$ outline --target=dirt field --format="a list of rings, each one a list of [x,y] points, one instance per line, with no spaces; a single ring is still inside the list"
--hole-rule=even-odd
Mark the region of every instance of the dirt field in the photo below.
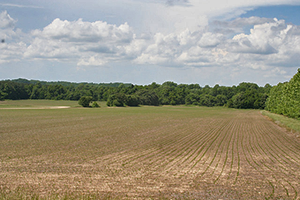
[[[253,110],[238,110],[222,108],[208,108],[177,106],[175,107],[143,107],[110,109],[106,108],[92,109],[71,108],[67,109],[50,109],[0,110],[0,198],[37,197],[62,198],[92,198],[143,199],[147,198],[162,199],[300,199],[300,140],[296,136],[268,120],[257,111]]]

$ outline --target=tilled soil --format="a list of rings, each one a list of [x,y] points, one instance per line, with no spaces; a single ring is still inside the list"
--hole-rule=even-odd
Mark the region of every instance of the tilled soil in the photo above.
[[[296,137],[262,116],[258,111],[244,110],[189,108],[176,107],[171,108],[146,108],[107,109],[103,112],[75,109],[51,111],[43,111],[37,110],[29,112],[22,111],[18,117],[16,112],[6,111],[6,116],[0,125],[0,156],[1,161],[0,170],[0,186],[2,196],[7,197],[15,195],[35,195],[39,197],[60,198],[64,197],[85,198],[91,197],[99,198],[142,199],[148,198],[162,199],[299,199],[300,187],[300,142]],[[156,110],[165,109],[164,113]]]

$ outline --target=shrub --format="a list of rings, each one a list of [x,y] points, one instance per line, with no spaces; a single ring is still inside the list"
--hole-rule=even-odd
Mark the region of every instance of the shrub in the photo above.
[[[91,107],[95,108],[99,108],[100,107],[98,103],[95,101],[94,101],[91,106]]]
[[[89,107],[90,104],[92,100],[92,97],[90,96],[84,96],[80,98],[78,102],[78,104],[84,107]]]

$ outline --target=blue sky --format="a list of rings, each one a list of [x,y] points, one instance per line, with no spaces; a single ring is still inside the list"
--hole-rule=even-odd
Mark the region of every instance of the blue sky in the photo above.
[[[247,18],[248,17],[254,16],[270,18],[276,18],[285,20],[287,23],[291,23],[295,25],[300,25],[300,17],[299,19],[300,6],[298,5],[282,5],[278,6],[263,6],[255,8],[254,9],[249,11],[246,13],[241,15],[241,17]]]
[[[207,84],[212,86],[216,84],[225,85],[236,85],[242,82],[253,82],[263,86],[267,83],[274,85],[280,82],[288,81],[297,71],[300,66],[300,0],[246,0],[242,1],[234,0],[223,1],[219,0],[204,1],[198,0],[85,0],[54,0],[50,1],[42,0],[0,0],[0,38],[5,39],[5,43],[0,43],[0,80],[7,79],[22,78],[44,80],[56,80],[78,82],[127,82],[145,85],[153,82],[162,83],[166,81],[173,81],[179,83],[198,83],[203,86]]]

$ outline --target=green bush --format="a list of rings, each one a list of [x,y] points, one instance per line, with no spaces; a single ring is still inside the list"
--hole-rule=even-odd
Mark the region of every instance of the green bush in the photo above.
[[[89,107],[92,100],[92,97],[90,96],[84,96],[80,98],[78,102],[78,104],[84,107]]]
[[[95,101],[94,101],[91,106],[91,107],[95,108],[99,108],[100,107],[98,103]]]

